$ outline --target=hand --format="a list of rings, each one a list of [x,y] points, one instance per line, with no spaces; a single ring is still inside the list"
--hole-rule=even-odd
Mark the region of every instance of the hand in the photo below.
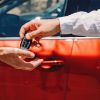
[[[29,22],[23,25],[20,30],[20,37],[23,38],[25,33],[27,32],[28,34],[26,36],[27,39],[33,39],[37,37],[40,39],[40,38],[54,35],[59,32],[60,32],[60,23],[58,19],[48,19],[46,20],[32,20]]]
[[[41,64],[43,60],[41,59],[34,60],[29,62],[27,62],[22,59],[23,57],[26,58],[34,58],[35,54],[29,51],[23,50],[17,48],[9,47],[0,47],[0,61],[1,61],[15,68],[16,69],[28,70],[31,71],[32,70]]]

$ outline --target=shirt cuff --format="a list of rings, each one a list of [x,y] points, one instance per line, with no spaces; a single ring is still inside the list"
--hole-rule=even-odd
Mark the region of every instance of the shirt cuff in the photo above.
[[[76,23],[78,19],[81,15],[86,14],[86,12],[77,12],[79,13],[75,13],[68,16],[58,18],[60,22],[61,35],[64,36],[62,35],[72,34],[73,32],[73,27]]]
[[[60,18],[58,18],[60,22],[61,35],[63,36],[64,35],[71,34],[73,29],[73,26],[71,18],[67,17],[66,18],[62,17]]]

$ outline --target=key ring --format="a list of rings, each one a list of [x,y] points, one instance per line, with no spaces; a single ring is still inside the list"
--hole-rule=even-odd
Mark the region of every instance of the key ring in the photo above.
[[[33,46],[38,47],[38,48],[42,46],[42,45],[38,40],[37,42],[36,40],[32,42]]]

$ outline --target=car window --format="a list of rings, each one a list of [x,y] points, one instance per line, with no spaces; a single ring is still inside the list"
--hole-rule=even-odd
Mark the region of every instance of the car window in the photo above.
[[[83,11],[90,12],[90,11],[100,9],[100,0],[87,0],[86,2],[83,0],[68,0],[68,3],[66,8],[64,9],[66,10],[65,13],[66,11],[65,15],[68,15],[79,11]]]
[[[90,11],[100,9],[100,0],[90,0],[89,12]]]
[[[56,8],[54,7],[58,4],[57,8],[58,7],[60,7],[64,2],[64,0],[28,0],[21,5],[9,11],[8,13],[13,14],[22,15],[20,14],[33,13],[38,13],[46,11],[48,8]],[[58,13],[60,11],[58,8]]]
[[[0,12],[1,16],[0,17],[0,37],[18,37],[19,35],[19,31],[21,26],[25,23],[32,19],[37,18],[35,17],[47,18],[45,19],[49,18],[53,18],[57,17],[59,13],[60,13],[64,3],[64,0],[11,0],[13,1],[9,0],[4,0],[0,3],[2,4]]]
[[[6,2],[7,1],[9,0],[0,0],[0,4],[2,4]]]

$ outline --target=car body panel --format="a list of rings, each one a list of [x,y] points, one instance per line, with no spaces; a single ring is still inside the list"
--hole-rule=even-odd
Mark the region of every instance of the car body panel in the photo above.
[[[43,46],[38,48],[36,47],[31,47],[30,49],[31,51],[36,53],[38,57],[40,57],[45,58],[43,59],[49,58],[49,60],[56,59],[60,59],[64,61],[64,66],[63,64],[61,68],[52,71],[40,69],[37,68],[32,71],[27,71],[17,70],[8,65],[1,62],[0,65],[0,99],[3,100],[7,99],[8,100],[23,100],[21,99],[28,100],[26,99],[33,100],[54,100],[55,98],[58,100],[100,100],[100,39],[93,38],[89,38],[85,39],[86,38],[74,39],[56,39],[53,38],[49,39],[44,39],[40,41],[42,45]],[[5,47],[9,47],[7,46],[14,47],[19,47],[20,41],[21,40],[10,40],[11,39],[4,41],[5,40],[0,40],[0,47],[4,46]]]

